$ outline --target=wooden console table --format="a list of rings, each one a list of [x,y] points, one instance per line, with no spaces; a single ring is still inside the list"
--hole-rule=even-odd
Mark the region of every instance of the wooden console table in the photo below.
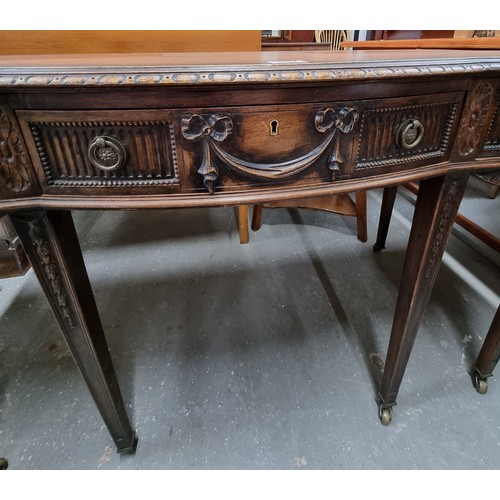
[[[65,337],[120,453],[133,451],[137,441],[125,410],[71,217],[71,209],[145,209],[253,204],[350,192],[420,180],[420,187],[379,396],[379,418],[388,425],[406,366],[470,172],[497,168],[500,155],[500,52],[435,51],[417,52],[314,51],[297,53],[287,52],[176,54],[137,54],[0,57],[0,213],[9,213]]]

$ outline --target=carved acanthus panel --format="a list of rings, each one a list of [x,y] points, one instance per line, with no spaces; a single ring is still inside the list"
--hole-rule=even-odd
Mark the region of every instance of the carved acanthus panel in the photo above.
[[[216,182],[221,174],[218,164],[219,162],[228,169],[246,178],[261,180],[276,180],[290,178],[302,172],[319,160],[324,153],[329,152],[325,167],[329,168],[331,180],[335,180],[337,174],[344,159],[340,151],[339,133],[347,134],[352,131],[360,115],[356,109],[348,107],[342,108],[323,108],[314,115],[314,129],[316,134],[324,134],[324,138],[319,145],[303,154],[298,154],[291,159],[279,162],[259,162],[249,161],[228,151],[224,146],[224,142],[234,131],[233,119],[229,115],[215,113],[210,115],[189,113],[181,117],[181,131],[186,140],[201,143],[202,157],[198,172],[203,178],[204,186],[210,193],[214,193]],[[279,120],[272,120],[269,135],[277,135]]]
[[[15,193],[20,193],[27,190],[31,186],[29,163],[28,165],[25,149],[19,132],[15,123],[7,110],[0,107],[0,182],[9,190]]]
[[[463,157],[467,157],[473,154],[484,139],[486,131],[490,124],[488,119],[490,115],[490,106],[494,97],[494,88],[488,83],[484,82],[477,85],[471,92],[466,102],[458,132],[457,139],[457,150],[459,155]]]
[[[426,280],[432,276],[437,265],[441,258],[444,248],[445,240],[451,230],[452,221],[455,217],[458,207],[468,180],[468,175],[463,175],[455,179],[450,178],[446,180],[450,185],[443,203],[440,213],[439,224],[430,249],[430,253],[425,273]]]
[[[30,230],[33,243],[36,253],[47,282],[52,294],[55,298],[57,302],[58,308],[67,324],[71,327],[75,326],[69,305],[68,296],[64,286],[63,280],[51,251],[48,241],[44,238],[44,234],[36,224],[32,224]]]

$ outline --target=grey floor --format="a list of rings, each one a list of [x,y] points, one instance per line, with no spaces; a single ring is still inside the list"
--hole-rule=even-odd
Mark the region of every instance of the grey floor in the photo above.
[[[455,228],[409,362],[391,425],[384,428],[377,419],[376,392],[387,344],[413,208],[413,196],[403,191],[398,196],[386,250],[377,255],[372,252],[382,191],[371,191],[368,197],[369,243],[361,244],[355,237],[355,220],[316,211],[265,210],[263,229],[250,235],[249,245],[239,245],[232,208],[123,212],[75,212],[75,222],[129,414],[140,440],[135,456],[119,456],[67,348],[32,272],[21,278],[0,280],[0,455],[8,458],[11,469],[500,469],[500,369],[490,381],[488,395],[481,396],[473,389],[468,371],[480,347],[500,299],[500,256],[459,228]],[[495,234],[500,235],[499,200],[488,199],[485,185],[473,180],[460,210]]]

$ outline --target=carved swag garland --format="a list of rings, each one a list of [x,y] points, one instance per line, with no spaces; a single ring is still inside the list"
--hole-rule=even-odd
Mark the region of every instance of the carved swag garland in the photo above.
[[[335,180],[341,165],[345,161],[340,152],[339,133],[350,133],[359,117],[358,111],[353,108],[345,107],[343,108],[326,108],[318,111],[315,117],[315,127],[318,132],[327,134],[325,140],[313,150],[306,154],[293,160],[277,163],[259,164],[250,162],[236,157],[223,149],[220,145],[233,131],[233,124],[230,116],[219,114],[206,115],[192,114],[187,114],[182,117],[181,128],[183,136],[188,140],[202,142],[202,160],[198,172],[203,178],[203,182],[206,189],[213,194],[215,190],[215,185],[220,174],[219,169],[214,159],[214,155],[218,157],[227,168],[241,175],[262,180],[269,180],[290,177],[304,170],[315,162],[330,146],[334,142],[327,160],[327,166],[331,173],[331,181]]]

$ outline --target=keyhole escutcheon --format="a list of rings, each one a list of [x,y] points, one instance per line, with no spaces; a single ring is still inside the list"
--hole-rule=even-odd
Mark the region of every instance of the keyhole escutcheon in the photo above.
[[[278,134],[279,123],[277,119],[276,121],[275,119],[270,122],[269,130],[270,136],[277,136]]]

